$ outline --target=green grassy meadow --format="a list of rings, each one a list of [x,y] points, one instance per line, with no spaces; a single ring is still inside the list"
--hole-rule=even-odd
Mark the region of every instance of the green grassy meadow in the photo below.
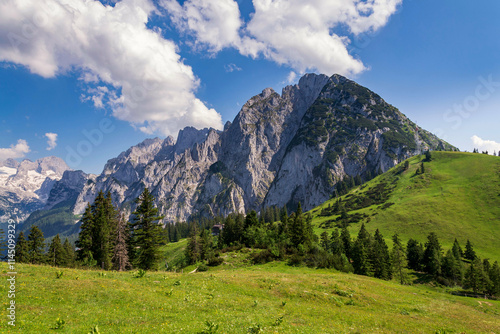
[[[148,272],[143,278],[136,278],[133,272],[107,272],[92,270],[62,269],[44,266],[18,264],[16,289],[17,323],[15,328],[7,325],[6,316],[6,277],[2,281],[2,304],[0,333],[88,333],[96,324],[101,333],[500,333],[500,301],[485,300],[454,296],[440,289],[424,286],[407,286],[357,275],[340,273],[334,271],[291,267],[279,262],[253,266],[247,265],[241,254],[227,253],[225,264],[205,272],[189,273],[187,267],[183,273],[163,272]],[[62,328],[54,330],[57,318],[66,321]],[[208,331],[206,320],[219,327],[217,331]],[[4,278],[7,271],[6,263],[1,263],[0,269]],[[63,273],[60,279],[55,277],[60,269]]]
[[[381,183],[393,188],[387,201],[391,206],[375,205],[349,212],[349,214],[359,213],[368,216],[357,223],[349,225],[352,237],[357,235],[361,222],[365,222],[367,230],[371,232],[378,228],[390,244],[391,236],[397,232],[403,241],[413,238],[425,243],[428,232],[436,232],[444,248],[450,248],[456,237],[463,248],[468,238],[472,243],[479,256],[493,260],[500,260],[500,157],[479,154],[455,152],[432,152],[432,161],[425,163],[425,174],[414,175],[423,157],[417,156],[410,159],[410,168],[402,173],[397,173],[402,164],[359,187],[342,197],[343,203],[356,196],[361,197],[371,188]],[[325,231],[330,232],[334,226],[323,228],[325,222],[335,220],[338,216],[320,216],[321,210],[335,203],[335,198],[310,211],[314,217],[315,232],[319,234]]]

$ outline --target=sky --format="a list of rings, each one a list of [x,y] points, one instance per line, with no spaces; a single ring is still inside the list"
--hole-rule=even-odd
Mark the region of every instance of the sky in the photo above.
[[[500,63],[498,59],[500,52],[500,2],[492,0],[478,2],[443,0],[438,2],[427,0],[157,0],[0,0],[0,159],[32,160],[51,155],[61,157],[73,169],[80,169],[88,173],[100,173],[106,161],[147,138],[174,136],[185,126],[222,128],[225,122],[232,121],[246,101],[269,86],[280,92],[285,85],[296,84],[304,73],[341,74],[374,91],[418,124],[464,151],[481,150],[500,151]]]

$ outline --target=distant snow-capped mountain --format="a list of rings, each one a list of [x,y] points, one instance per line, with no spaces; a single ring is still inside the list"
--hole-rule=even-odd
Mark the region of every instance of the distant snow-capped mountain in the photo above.
[[[44,207],[49,197],[50,192],[55,183],[62,178],[64,172],[70,169],[63,160],[54,156],[50,156],[35,161],[25,160],[20,163],[12,159],[8,159],[0,163],[0,219],[3,221],[10,218],[22,220],[26,218],[34,211]]]

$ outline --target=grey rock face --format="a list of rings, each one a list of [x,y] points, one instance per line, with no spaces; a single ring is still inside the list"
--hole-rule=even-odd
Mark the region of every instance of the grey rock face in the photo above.
[[[20,163],[12,159],[8,159],[0,165],[0,219],[4,220],[12,217],[21,220],[27,218],[30,213],[43,207],[48,199],[51,190],[56,181],[62,178],[64,172],[70,169],[62,159],[55,157],[46,157],[33,162],[29,160],[25,160]]]
[[[127,214],[135,209],[134,201],[147,186],[153,194],[165,222],[183,221],[195,214],[210,216],[251,210],[273,205],[294,207],[300,201],[305,211],[321,203],[333,194],[337,183],[347,175],[366,177],[380,169],[385,171],[415,153],[417,138],[425,149],[454,148],[429,133],[422,130],[418,139],[414,130],[416,125],[374,93],[339,75],[328,77],[323,75],[307,74],[295,85],[285,87],[280,95],[269,87],[246,102],[233,122],[226,123],[222,132],[211,129],[198,130],[188,127],[180,131],[176,141],[171,137],[164,139],[148,139],[107,162],[102,173],[96,177],[76,173],[67,173],[52,189],[47,208],[77,196],[72,209],[76,215],[83,212],[87,202],[92,202],[99,191],[110,192],[115,203]]]

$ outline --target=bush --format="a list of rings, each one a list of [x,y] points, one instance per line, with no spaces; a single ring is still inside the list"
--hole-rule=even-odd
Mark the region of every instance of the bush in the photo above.
[[[251,254],[252,262],[255,264],[264,264],[272,261],[276,258],[275,257],[272,252],[268,249],[265,250],[260,252],[253,253]]]
[[[205,264],[201,264],[197,269],[198,272],[201,272],[208,271],[209,267]]]
[[[216,266],[221,265],[224,261],[224,259],[220,257],[216,256],[211,256],[207,261],[207,265],[210,266]]]

